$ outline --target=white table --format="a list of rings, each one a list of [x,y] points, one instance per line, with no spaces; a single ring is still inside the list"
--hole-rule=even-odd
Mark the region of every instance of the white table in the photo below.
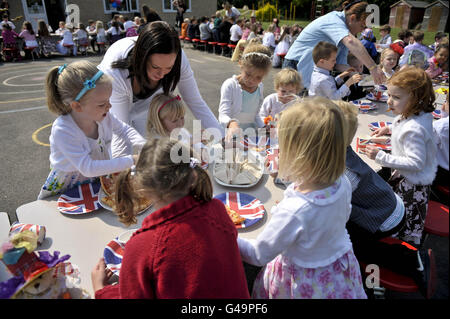
[[[4,243],[8,238],[10,226],[9,218],[6,212],[0,212],[0,243]],[[2,262],[0,262],[0,282],[2,282],[10,278],[11,276]]]

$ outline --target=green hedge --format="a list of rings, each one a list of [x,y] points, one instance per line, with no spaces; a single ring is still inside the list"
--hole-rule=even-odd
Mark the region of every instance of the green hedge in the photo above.
[[[275,6],[268,3],[266,3],[263,8],[260,9],[256,11],[256,19],[262,22],[266,21],[271,23],[272,19],[277,18],[276,6],[275,8]]]

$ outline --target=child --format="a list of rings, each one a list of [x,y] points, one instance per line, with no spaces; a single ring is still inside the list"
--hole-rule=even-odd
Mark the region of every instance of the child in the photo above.
[[[367,298],[363,288],[359,266],[352,249],[352,245],[345,227],[351,211],[351,186],[347,178],[343,175],[345,168],[346,139],[342,112],[330,100],[320,97],[306,99],[284,110],[278,123],[279,147],[280,147],[279,172],[280,176],[292,182],[285,191],[283,200],[271,209],[272,217],[254,242],[238,237],[238,243],[242,258],[247,263],[264,267],[258,275],[254,283],[252,298]]]
[[[347,133],[346,167],[345,173],[352,186],[352,197],[351,201],[352,209],[350,217],[346,227],[352,241],[354,253],[359,261],[368,264],[375,264],[409,276],[415,279],[425,296],[426,292],[424,276],[428,270],[424,271],[418,271],[419,265],[417,252],[408,248],[404,245],[390,244],[379,242],[381,238],[387,237],[395,233],[405,225],[405,210],[403,201],[382,178],[372,169],[355,153],[350,145],[356,132],[358,124],[358,109],[353,105],[343,101],[332,101],[344,112],[345,126]]]
[[[13,50],[9,51],[6,51],[11,53],[7,54],[4,50],[5,57],[4,57],[6,61],[17,60],[17,61],[21,61],[22,59],[16,40],[19,36],[11,27],[9,24],[5,23],[2,28],[3,48],[8,48]]]
[[[390,34],[391,30],[391,27],[388,25],[383,25],[379,30],[381,38],[380,42],[376,46],[376,48],[379,48],[384,49],[389,48],[392,42],[392,38]]]
[[[77,54],[77,46],[74,44],[73,39],[72,28],[73,28],[71,24],[67,24],[60,34],[62,38],[62,40],[57,42],[57,48],[58,52],[64,55],[66,55],[71,52],[69,51],[71,45],[72,47],[72,53],[75,57]]]
[[[242,29],[244,25],[244,21],[242,19],[238,19],[234,25],[230,28],[230,44],[232,44],[236,45],[242,36],[243,32]]]
[[[363,38],[360,43],[362,43],[373,60],[376,60],[378,56],[378,52],[377,51],[374,42],[373,44],[373,39],[374,37],[372,29],[368,28],[365,28],[361,34]]]
[[[239,62],[241,74],[235,75],[223,82],[221,89],[221,97],[219,107],[219,122],[227,128],[226,136],[228,140],[241,129],[253,128],[254,129],[265,126],[258,115],[258,113],[264,98],[263,93],[263,78],[267,75],[271,68],[271,53],[269,49],[261,44],[254,44],[246,47]]]
[[[31,54],[36,54],[38,58],[39,57],[38,50],[39,46],[36,39],[36,35],[33,29],[32,25],[29,21],[25,21],[23,24],[22,30],[20,34],[19,33],[19,37],[23,38],[25,42],[24,49],[26,56],[26,58],[31,58]]]
[[[48,27],[44,20],[42,20],[42,19],[38,21],[38,34],[41,46],[41,53],[47,58],[51,57],[52,52],[56,52],[57,51],[56,47],[56,43],[53,40],[48,29]]]
[[[401,30],[398,34],[398,39],[395,40],[390,46],[395,52],[399,54],[399,56],[402,56],[404,52],[404,48],[409,44],[409,40],[412,35],[412,33],[408,30]]]
[[[272,66],[276,68],[281,67],[282,62],[281,59],[280,55],[286,55],[290,47],[291,40],[290,39],[290,27],[286,26],[282,26],[282,31],[277,45],[274,51],[273,57]]]
[[[276,47],[275,36],[274,34],[275,26],[274,24],[270,24],[268,28],[264,33],[262,41],[262,44],[267,47],[273,52]]]
[[[434,56],[428,59],[428,64],[429,66],[426,72],[431,78],[433,78],[439,75],[443,72],[443,65],[447,62],[449,55],[449,48],[448,44],[443,43],[438,45],[434,54]]]
[[[424,33],[421,31],[414,31],[413,34],[414,43],[408,45],[404,48],[404,52],[399,61],[399,66],[401,67],[406,64],[410,65],[414,65],[419,64],[418,66],[424,69],[428,68],[427,67],[427,60],[432,57],[434,53],[431,49],[426,46],[422,44],[424,37]]]
[[[299,74],[296,70],[289,68],[284,68],[274,76],[274,87],[276,92],[269,95],[265,98],[263,102],[259,112],[259,116],[262,122],[270,115],[274,120],[276,115],[282,111],[287,103],[297,98],[299,93],[303,89],[302,85],[301,78]]]
[[[192,158],[193,150],[178,142],[165,138],[149,140],[144,146],[134,169],[120,174],[116,184],[119,219],[126,224],[136,222],[133,210],[135,194],[130,188],[131,184],[154,203],[154,211],[145,218],[140,229],[136,231],[127,243],[120,273],[120,282],[116,285],[107,285],[108,275],[102,258],[92,272],[93,287],[96,299],[107,298],[135,299],[152,298],[170,299],[213,298],[249,298],[244,269],[236,242],[237,232],[221,201],[212,198],[213,190],[208,173],[201,168],[196,160]],[[173,149],[180,150],[182,154],[187,154],[187,159],[175,164],[171,158]]]
[[[61,193],[67,189],[83,183],[90,182],[100,176],[124,170],[132,166],[134,161],[132,155],[111,159],[110,146],[113,133],[130,141],[133,145],[141,146],[146,142],[134,129],[120,121],[108,112],[111,106],[109,100],[112,90],[111,78],[99,71],[92,62],[85,60],[58,67],[52,68],[47,75],[46,82],[47,101],[49,110],[60,116],[53,122],[50,138],[50,157],[51,171],[39,194],[39,199]]]
[[[106,42],[107,41],[106,36],[106,32],[104,28],[103,23],[102,21],[97,21],[96,24],[96,30],[97,36],[96,40],[97,44],[101,43],[104,45]]]
[[[349,69],[334,78],[330,75],[330,71],[332,71],[336,63],[337,47],[329,42],[321,41],[314,47],[312,54],[315,65],[311,77],[311,82],[309,90],[309,96],[314,96],[316,95],[325,97],[331,99],[340,99],[350,94],[350,86],[361,81],[361,74],[356,74],[352,75],[338,90],[335,83],[339,85],[343,82],[343,78],[349,75],[354,69]]]
[[[185,18],[184,21],[181,26],[181,36],[184,37],[182,38],[187,37],[187,30],[189,23],[189,19],[187,18]]]
[[[86,29],[85,25],[83,23],[79,23],[78,25],[78,29],[74,32],[75,37],[76,36],[78,43],[77,43],[80,48],[80,51],[83,52],[86,50],[87,50],[88,42],[88,35],[85,29]]]
[[[88,26],[86,29],[87,34],[88,32],[89,38],[89,39],[93,52],[96,52],[95,44],[97,35],[96,34],[96,22],[93,20],[88,20]]]
[[[110,28],[105,32],[110,35],[110,44],[112,44],[118,40],[122,37],[122,32],[124,32],[124,31],[121,27],[120,23],[117,21],[113,21]]]
[[[59,27],[55,32],[55,34],[59,35],[63,35],[62,34],[66,29],[66,25],[64,21],[60,21],[59,23]]]
[[[394,50],[390,48],[387,48],[382,51],[380,58],[380,64],[382,68],[382,70],[387,80],[388,79],[395,73],[394,68],[396,67],[398,59],[398,55]]]
[[[435,37],[435,42],[431,45],[428,47],[431,49],[435,52],[436,52],[436,49],[440,43],[441,43],[442,39],[446,38],[446,34],[443,32],[440,31],[436,33],[434,39]]]
[[[343,98],[346,101],[353,101],[362,98],[364,98],[367,94],[363,87],[359,86],[358,83],[353,83],[349,88],[351,93]],[[364,66],[360,60],[355,56],[351,53],[349,52],[347,56],[347,64],[352,68],[359,74],[363,74]],[[348,76],[342,79],[345,83],[350,77],[351,76]]]
[[[430,78],[421,68],[407,67],[392,76],[388,81],[388,105],[392,111],[397,116],[390,127],[384,127],[376,130],[372,135],[379,136],[392,132],[391,140],[392,148],[392,155],[385,152],[373,146],[367,146],[363,152],[377,163],[385,167],[389,167],[394,170],[389,180],[394,190],[404,201],[406,212],[406,226],[394,236],[415,245],[420,245],[427,210],[430,187],[435,177],[437,168],[436,153],[436,146],[433,142],[433,133],[432,126],[433,118],[431,113],[434,109],[435,96]]]
[[[449,175],[449,119],[448,115],[449,111],[449,95],[447,92],[447,97],[445,102],[442,107],[442,113],[446,112],[445,113],[442,118],[438,120],[433,122],[434,140],[437,146],[437,159],[438,167],[436,177],[433,183],[433,186],[442,185],[448,185]],[[448,202],[448,195],[447,200]]]
[[[212,31],[209,26],[209,18],[205,16],[203,16],[200,20],[200,24],[199,28],[200,34],[200,40],[209,41],[213,40],[212,39]]]

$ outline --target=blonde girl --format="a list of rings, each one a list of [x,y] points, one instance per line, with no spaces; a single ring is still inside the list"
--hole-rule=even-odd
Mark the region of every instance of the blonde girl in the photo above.
[[[58,67],[53,67],[49,72],[46,79],[47,104],[50,111],[58,116],[52,126],[50,137],[50,161],[51,171],[40,192],[39,199],[61,193],[67,189],[81,184],[93,181],[100,176],[124,170],[132,166],[135,159],[132,155],[111,159],[111,141],[113,133],[124,138],[133,145],[142,147],[145,141],[134,129],[115,118],[109,111],[111,106],[109,102],[112,89],[112,79],[98,70],[95,64],[85,60]]]
[[[248,263],[264,267],[255,280],[252,297],[257,298],[297,298],[301,299],[320,298],[367,298],[363,288],[358,262],[354,255],[346,226],[351,210],[351,184],[345,176],[346,136],[344,117],[339,108],[330,100],[320,97],[306,99],[282,111],[278,126],[280,154],[279,163],[279,173],[282,178],[292,182],[285,191],[283,200],[271,209],[272,217],[260,235],[253,242],[239,237],[238,244],[243,260]]]
[[[387,48],[382,51],[380,58],[380,66],[387,80],[388,79],[395,73],[394,69],[397,65],[398,59],[398,55],[394,50],[390,48]]]
[[[169,137],[171,133],[174,129],[182,129],[184,125],[185,108],[180,96],[169,93],[168,95],[162,94],[156,95],[151,101],[148,114],[147,125],[147,132],[149,137]]]
[[[435,177],[437,169],[436,151],[436,145],[433,141],[433,118],[431,113],[434,109],[435,96],[430,78],[422,69],[414,67],[406,67],[391,77],[388,81],[388,106],[396,116],[391,126],[376,130],[373,135],[380,136],[391,132],[392,153],[389,154],[374,147],[369,146],[365,149],[366,155],[382,166],[391,168],[393,171],[389,181],[395,191],[404,201],[406,218],[406,225],[395,236],[414,245],[420,245],[427,210],[430,187]]]
[[[135,232],[127,244],[127,248],[122,262],[120,283],[116,285],[107,285],[108,273],[105,267],[105,263],[102,258],[92,272],[92,280],[96,299],[108,298],[133,299],[224,298],[249,298],[245,275],[237,244],[237,231],[222,202],[213,198],[213,191],[210,177],[193,156],[193,150],[181,143],[165,138],[149,140],[143,148],[135,167],[119,174],[116,186],[116,194],[117,210],[120,221],[128,225],[136,222],[133,207],[138,195],[148,197],[153,203],[154,211],[143,220],[141,228]],[[186,154],[181,161],[172,159],[174,153]]]
[[[103,23],[102,21],[97,21],[96,24],[97,40],[96,38],[97,43],[107,43],[106,32],[104,28]]]
[[[240,75],[234,75],[230,78],[224,81],[221,88],[221,97],[219,107],[219,121],[226,129],[226,139],[229,140],[233,135],[238,134],[240,129],[264,127],[264,124],[258,116],[258,112],[264,98],[262,81],[271,69],[271,51],[266,47],[260,44],[254,44],[246,47],[240,60],[239,59]]]
[[[434,55],[430,58],[428,60],[429,67],[426,71],[428,75],[432,78],[433,78],[439,75],[445,70],[444,65],[448,62],[449,54],[449,49],[448,42],[446,43],[442,43],[437,46]]]

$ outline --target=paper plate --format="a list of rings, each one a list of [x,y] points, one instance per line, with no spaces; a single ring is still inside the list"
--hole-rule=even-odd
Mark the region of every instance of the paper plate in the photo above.
[[[378,99],[371,93],[368,93],[366,96],[366,98],[372,101],[383,102],[387,102],[388,98],[387,94],[384,92],[381,97],[382,98]]]
[[[379,107],[374,103],[369,101],[361,100],[355,100],[357,101],[352,101],[353,104],[357,106],[361,112],[366,112],[377,109]]]
[[[114,212],[113,208],[102,201],[103,198],[109,196],[103,191],[105,190],[101,189],[100,190],[98,194],[98,201],[101,207],[102,207],[110,211],[112,211]],[[153,204],[151,204],[144,209],[138,212],[137,215],[141,214],[145,212],[150,208],[151,208]]]
[[[137,229],[131,229],[121,234],[106,245],[103,255],[105,260],[106,266],[109,269],[116,275],[119,276],[122,261],[126,242],[130,239],[132,235]]]
[[[392,145],[390,144],[383,144],[371,142],[369,139],[361,138],[357,138],[356,147],[356,152],[359,153],[361,149],[365,148],[367,145],[376,146],[378,149],[389,152],[392,150]]]
[[[224,203],[224,205],[228,205],[232,210],[236,211],[239,215],[245,219],[242,223],[236,226],[237,229],[243,228],[247,228],[254,225],[263,219],[264,215],[266,212],[262,202],[258,199],[248,194],[237,192],[228,192],[217,195],[214,198],[218,199]]]
[[[73,215],[85,214],[90,213],[101,208],[102,207],[99,202],[99,197],[98,195],[101,188],[100,182],[95,182],[93,183],[89,183],[83,184],[67,190],[60,196],[57,202],[57,206],[59,211],[64,214]]]
[[[437,110],[437,109],[433,111],[432,114],[434,118],[435,119],[439,119],[442,117],[442,113],[441,110]]]
[[[373,122],[369,124],[368,125],[370,129],[374,131],[380,128],[382,128],[388,126],[392,124],[391,122],[379,121],[375,122]]]
[[[278,172],[279,160],[279,148],[277,147],[275,148],[270,148],[266,150],[267,157],[266,158],[269,164],[268,169],[270,173],[273,173]]]

